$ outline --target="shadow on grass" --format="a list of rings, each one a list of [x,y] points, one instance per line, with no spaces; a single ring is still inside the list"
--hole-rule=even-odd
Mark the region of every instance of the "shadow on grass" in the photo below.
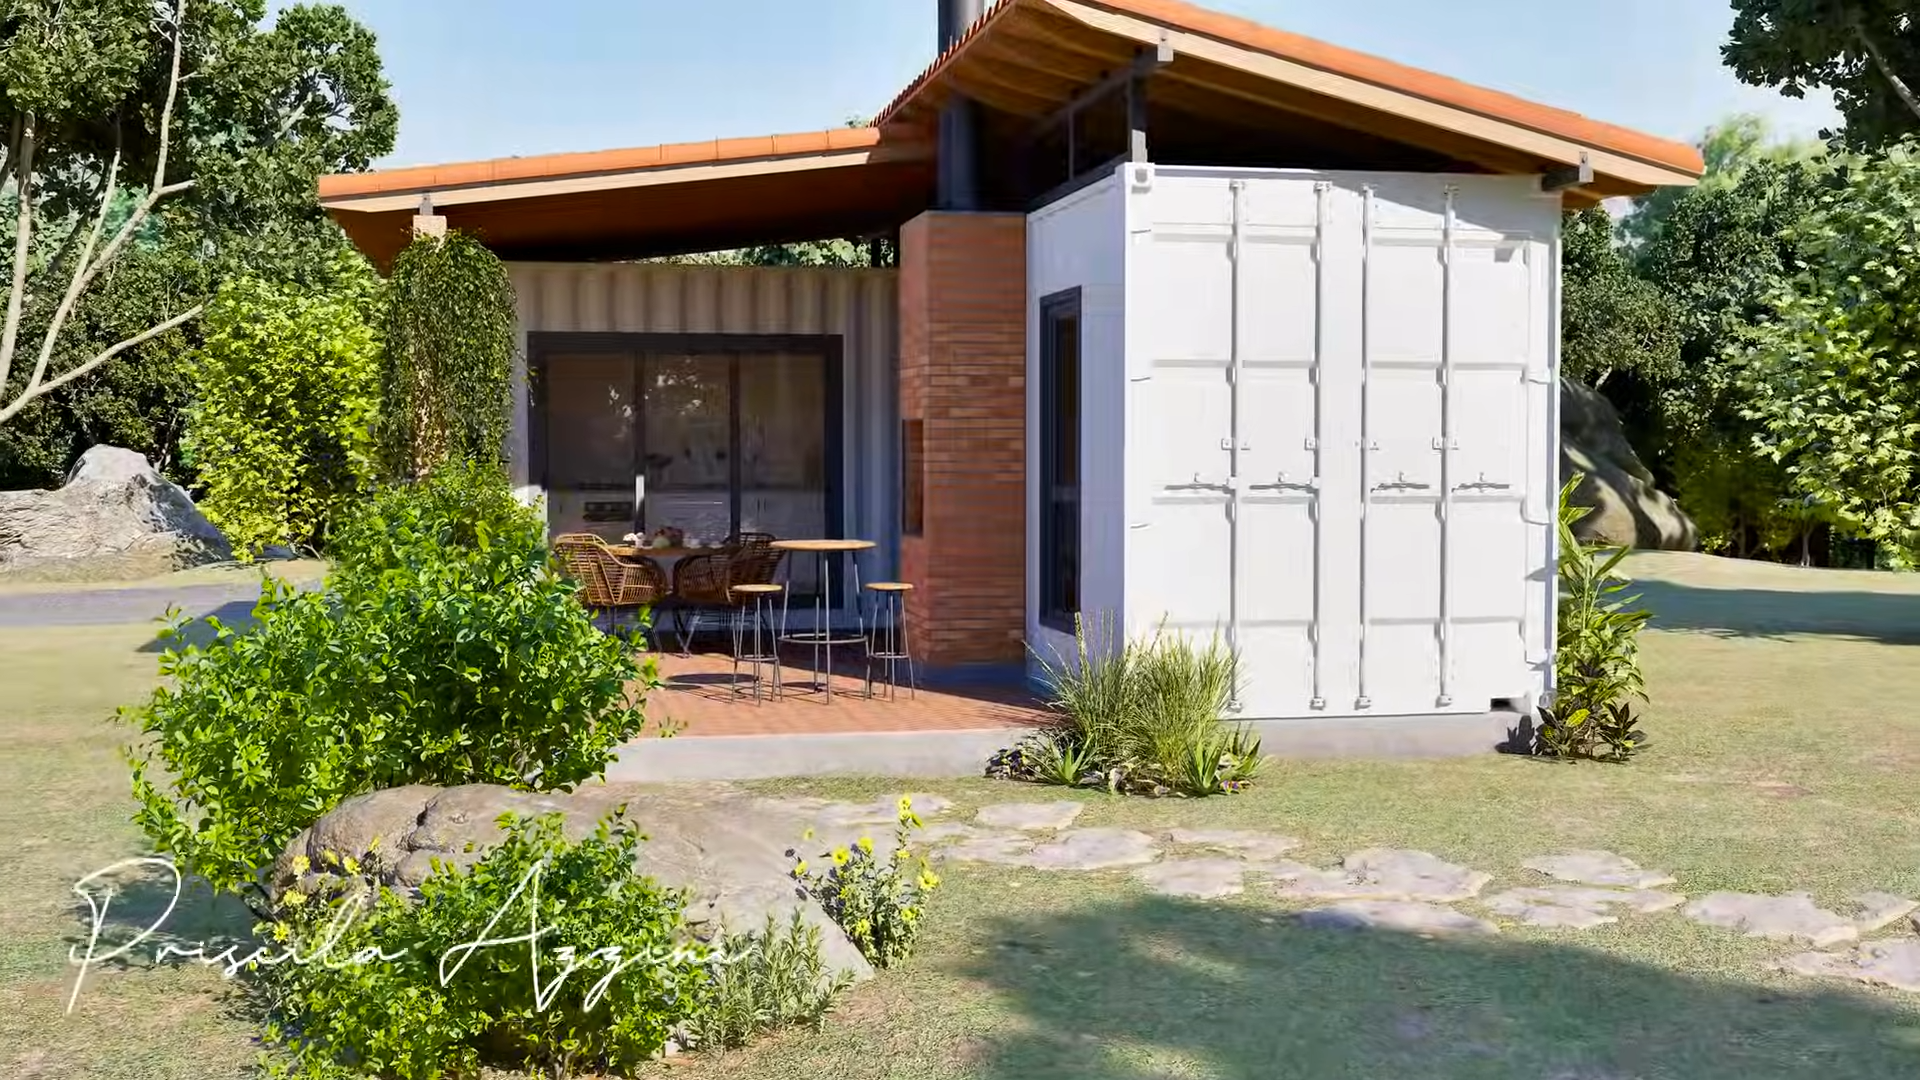
[[[1629,590],[1640,595],[1642,606],[1653,613],[1652,624],[1655,629],[1693,631],[1732,637],[1781,637],[1791,635],[1830,635],[1868,639],[1890,644],[1920,644],[1920,596],[1865,592],[1814,592],[1743,589],[1699,588],[1659,580],[1637,579]]]
[[[210,619],[217,619],[224,625],[243,632],[253,624],[253,611],[257,601],[253,599],[231,601],[195,617],[193,621],[184,627],[179,639],[163,638],[158,635],[140,647],[140,652],[150,654],[161,653],[172,647],[187,643],[203,648],[215,639],[216,634]]]
[[[151,967],[162,949],[173,950],[161,963],[164,967],[198,963],[181,952],[213,958],[233,946],[235,958],[246,957],[259,943],[253,935],[253,916],[241,899],[231,894],[217,892],[203,879],[188,876],[179,882],[177,896],[175,878],[161,867],[138,866],[119,871],[86,885],[100,909],[97,918],[93,907],[78,896],[73,897],[73,927],[63,941],[76,955],[87,956],[90,940],[94,958],[111,957],[93,965],[94,970],[121,970]]]
[[[1400,1077],[1439,1080],[1768,1080],[1920,1076],[1920,1016],[1881,1003],[1871,994],[1813,984],[1788,992],[1687,976],[1596,950],[1503,937],[1428,940],[1384,931],[1348,932],[1301,927],[1283,913],[1237,905],[1140,897],[1064,914],[998,920],[991,928],[992,951],[964,973],[985,984],[1023,1021],[1018,1030],[983,1047],[968,1075],[996,1080],[1134,1080],[1173,1074],[1254,1080]]]

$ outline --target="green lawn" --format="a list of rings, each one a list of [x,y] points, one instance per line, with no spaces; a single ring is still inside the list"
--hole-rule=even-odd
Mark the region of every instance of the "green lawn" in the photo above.
[[[948,868],[921,951],[909,966],[854,991],[820,1033],[796,1032],[729,1056],[685,1058],[661,1071],[674,1077],[767,1080],[821,1076],[926,1078],[1417,1077],[1557,1080],[1834,1078],[1920,1076],[1920,997],[1771,974],[1767,965],[1795,949],[1697,926],[1675,914],[1631,917],[1595,932],[1510,928],[1496,939],[1449,943],[1299,930],[1260,895],[1209,903],[1155,899],[1118,872],[1077,875],[969,866]],[[1305,861],[1330,860],[1369,844],[1422,848],[1496,874],[1491,891],[1518,882],[1522,858],[1562,847],[1604,847],[1679,876],[1681,891],[1807,889],[1829,903],[1870,888],[1920,896],[1920,634],[1920,578],[1813,571],[1669,555],[1634,560],[1659,619],[1647,639],[1652,747],[1631,767],[1562,766],[1498,756],[1439,763],[1282,763],[1243,797],[1156,802],[1089,795],[1080,824],[1265,828],[1306,838]],[[0,1077],[230,1077],[253,1056],[246,1026],[226,1014],[218,977],[198,970],[133,968],[97,976],[67,1020],[65,946],[82,929],[65,890],[78,875],[139,850],[108,713],[152,683],[148,628],[0,632],[0,809],[14,839],[2,857],[9,903],[0,909]],[[962,804],[1059,796],[1056,791],[974,781],[927,785]],[[841,797],[900,790],[900,783],[835,781],[768,785]],[[232,924],[201,899],[175,931],[188,939]]]

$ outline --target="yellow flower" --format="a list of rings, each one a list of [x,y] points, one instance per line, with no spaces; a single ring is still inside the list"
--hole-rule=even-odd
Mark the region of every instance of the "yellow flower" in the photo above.
[[[901,814],[908,814],[911,810],[911,801],[909,796],[902,795],[898,802],[898,809]]]
[[[329,866],[338,866],[339,862],[339,857],[331,850],[323,851],[322,858],[323,862]]]
[[[866,837],[861,837],[856,842],[856,846],[865,854],[871,855],[873,851],[873,844],[870,838]]]
[[[833,850],[831,854],[832,859],[835,865],[843,866],[850,860],[850,851],[845,847],[838,847]]]
[[[309,858],[303,854],[295,857],[292,863],[293,870],[296,875],[305,874],[309,869],[311,864]]]
[[[910,857],[909,849],[905,847],[900,847],[894,853],[895,860],[904,861]]]
[[[359,865],[356,860],[350,856],[343,858],[343,865],[345,870],[351,874],[357,874],[359,871]]]
[[[297,890],[288,890],[283,896],[283,900],[289,907],[298,907],[304,904],[307,900],[307,896]]]
[[[794,868],[795,875],[804,875],[807,871],[807,862],[803,859],[797,861]]]
[[[814,840],[815,832],[813,828],[810,827],[804,831],[802,839],[808,841]]]
[[[929,869],[924,869],[919,876],[918,883],[923,890],[930,890],[938,886],[940,882],[940,878]]]
[[[271,934],[277,940],[284,941],[288,939],[290,932],[288,926],[284,923],[277,922],[273,924]]]

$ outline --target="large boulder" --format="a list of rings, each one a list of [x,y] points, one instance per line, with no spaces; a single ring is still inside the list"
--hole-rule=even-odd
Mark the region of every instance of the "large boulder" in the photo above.
[[[1582,541],[1615,547],[1690,551],[1698,547],[1698,528],[1671,496],[1657,489],[1654,478],[1626,438],[1618,414],[1607,398],[1576,380],[1562,378],[1560,390],[1561,424],[1561,484],[1578,472],[1585,478],[1573,496],[1574,503],[1594,508],[1573,529]]]
[[[796,805],[755,797],[725,785],[658,787],[625,784],[585,786],[571,793],[523,792],[488,784],[445,788],[417,785],[374,792],[347,800],[292,840],[272,869],[272,894],[299,883],[309,891],[321,889],[325,855],[353,856],[366,876],[408,896],[434,871],[434,862],[460,869],[474,865],[503,835],[496,822],[508,810],[526,816],[558,811],[565,816],[565,833],[575,840],[591,834],[602,819],[620,807],[646,838],[636,853],[635,869],[664,885],[690,892],[686,919],[694,934],[710,941],[718,934],[760,931],[770,915],[784,926],[796,911],[820,930],[822,957],[828,969],[870,978],[873,969],[850,939],[789,876],[793,862],[787,855],[813,823]],[[310,868],[303,877],[294,870],[296,857],[306,857]]]
[[[161,476],[140,453],[103,444],[86,450],[59,489],[0,492],[0,577],[70,580],[141,579],[197,565],[231,560],[234,556],[225,537],[200,513],[186,492]]]

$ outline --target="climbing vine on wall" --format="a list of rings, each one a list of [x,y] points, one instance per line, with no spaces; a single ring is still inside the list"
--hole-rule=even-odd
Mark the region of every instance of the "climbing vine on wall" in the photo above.
[[[443,237],[420,235],[395,260],[390,283],[378,442],[383,470],[390,479],[409,479],[424,475],[440,463],[454,459],[498,465],[507,429],[515,354],[515,296],[503,263],[477,240],[456,230]]]

